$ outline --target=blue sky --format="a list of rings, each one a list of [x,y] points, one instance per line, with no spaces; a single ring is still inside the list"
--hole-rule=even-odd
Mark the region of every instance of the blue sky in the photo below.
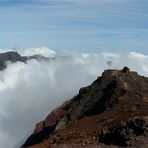
[[[113,51],[127,50],[141,52],[147,54],[148,52],[148,8],[148,0],[0,0],[0,48],[11,48],[15,47],[20,48],[35,47],[46,46],[54,50],[67,49],[84,51],[88,52]]]

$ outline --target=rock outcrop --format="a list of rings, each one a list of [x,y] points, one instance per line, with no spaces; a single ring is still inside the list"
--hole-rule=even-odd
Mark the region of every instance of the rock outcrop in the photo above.
[[[103,76],[97,78],[91,85],[80,89],[79,94],[74,97],[50,113],[45,120],[37,124],[35,129],[33,133],[26,141],[21,148],[40,148],[59,147],[63,145],[71,148],[73,144],[78,145],[75,147],[92,146],[107,145],[126,146],[148,146],[147,139],[148,141],[148,78],[139,75],[135,72],[131,71],[127,66],[121,70],[105,70],[102,75]]]

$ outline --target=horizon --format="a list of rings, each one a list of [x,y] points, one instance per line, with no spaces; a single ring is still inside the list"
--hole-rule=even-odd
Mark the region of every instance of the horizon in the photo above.
[[[148,12],[147,7],[148,2],[145,0],[124,0],[126,1],[118,0],[109,0],[99,1],[95,0],[91,1],[85,0],[80,1],[74,0],[7,0],[0,0],[0,17],[1,21],[0,28],[0,48],[12,48],[17,47],[23,49],[23,48],[38,47],[45,46],[57,51],[62,49],[73,50],[84,52],[100,52],[104,51],[113,52],[126,49],[130,51],[134,51],[142,53],[147,55],[148,42],[147,44],[148,34],[148,26],[147,28],[148,20]]]

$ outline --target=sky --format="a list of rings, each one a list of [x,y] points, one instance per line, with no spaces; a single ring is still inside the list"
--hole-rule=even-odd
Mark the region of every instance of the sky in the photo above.
[[[148,0],[0,0],[0,48],[18,48],[20,49],[34,47],[41,47],[43,46],[48,47],[57,51],[64,49],[80,51],[87,52],[96,52],[109,51],[114,52],[118,51],[123,50],[133,51],[142,53],[147,54],[148,42],[147,43],[148,35]]]

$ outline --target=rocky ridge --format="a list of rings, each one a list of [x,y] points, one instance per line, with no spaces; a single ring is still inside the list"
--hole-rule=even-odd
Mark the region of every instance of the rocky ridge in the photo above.
[[[138,146],[147,147],[148,133],[148,78],[139,75],[135,72],[130,70],[128,67],[125,67],[121,70],[105,70],[102,75],[103,76],[97,78],[92,84],[79,90],[79,94],[74,97],[70,100],[64,103],[49,114],[45,120],[40,122],[36,124],[36,127],[33,133],[26,141],[21,148],[40,148],[59,147],[63,145],[68,147],[72,147],[73,143],[77,147],[89,146],[91,147],[108,145],[125,146]]]
[[[44,60],[44,61],[48,61],[51,59],[49,58],[45,57],[41,55],[26,56],[21,56],[18,52],[10,51],[11,52],[1,53],[0,54],[0,71],[4,70],[7,66],[7,63],[8,61],[13,63],[18,62],[22,62],[26,63],[28,60],[35,59],[39,61]],[[54,58],[50,58],[52,59]]]
[[[10,51],[11,52],[1,53],[0,54],[0,71],[4,70],[7,66],[6,62],[9,61],[13,63],[18,61],[22,62],[26,62],[27,61],[27,57],[23,56],[22,56],[16,52]]]

